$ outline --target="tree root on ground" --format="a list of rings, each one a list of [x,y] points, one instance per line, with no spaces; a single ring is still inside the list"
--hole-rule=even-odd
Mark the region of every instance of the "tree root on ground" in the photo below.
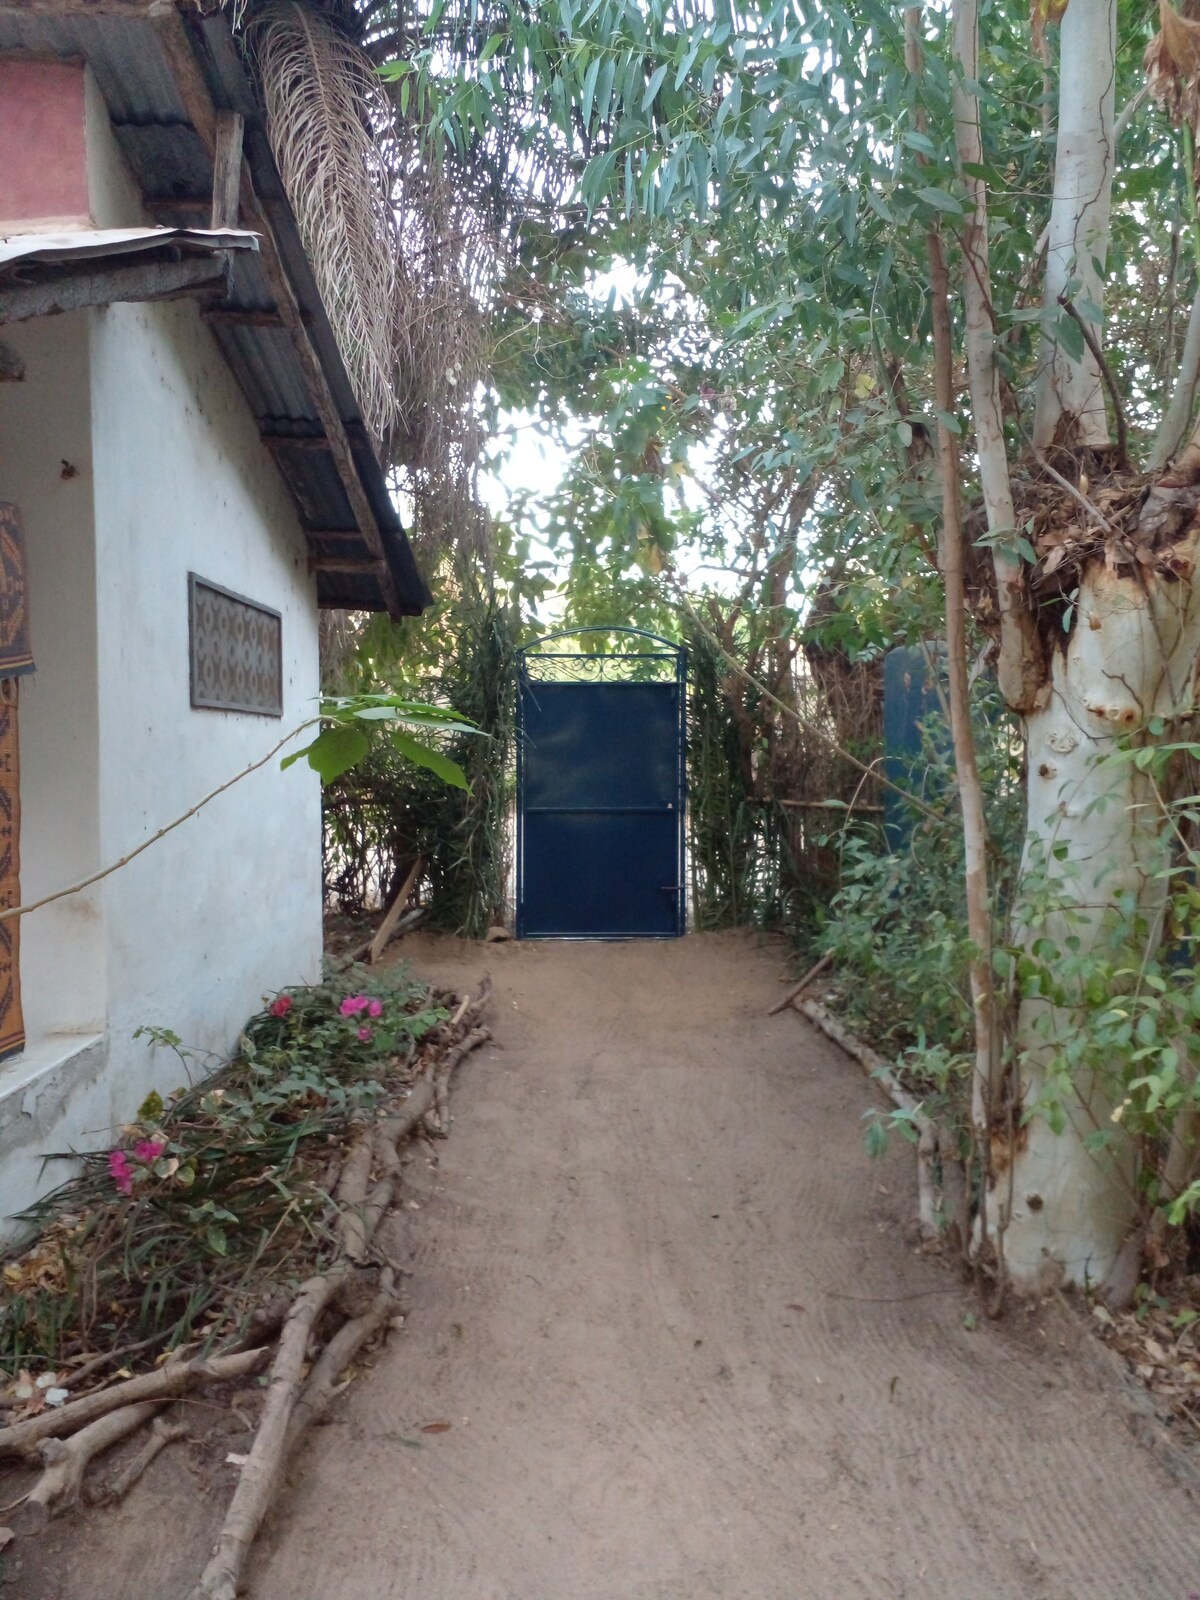
[[[348,1267],[344,1266],[310,1280],[300,1290],[285,1321],[271,1373],[265,1409],[211,1559],[192,1594],[192,1600],[236,1600],[237,1584],[251,1545],[263,1519],[279,1479],[288,1427],[298,1398],[309,1345],[322,1312],[336,1292]]]
[[[184,1424],[168,1424],[159,1416],[153,1420],[150,1436],[134,1457],[102,1488],[94,1495],[84,1494],[88,1503],[100,1505],[117,1503],[123,1499],[164,1448],[172,1443],[187,1437],[188,1429]]]
[[[91,1460],[152,1419],[166,1402],[152,1400],[122,1407],[90,1423],[68,1440],[49,1438],[41,1442],[40,1453],[46,1467],[30,1494],[17,1509],[9,1524],[18,1536],[28,1536],[41,1531],[51,1518],[75,1505],[79,1500],[85,1471]]]
[[[37,1460],[42,1441],[70,1434],[117,1409],[146,1401],[162,1402],[177,1399],[201,1387],[248,1375],[266,1363],[271,1350],[265,1346],[201,1360],[170,1362],[160,1368],[87,1395],[74,1402],[0,1429],[0,1458]]]
[[[170,1403],[197,1390],[245,1377],[271,1364],[266,1399],[253,1441],[208,1564],[189,1600],[235,1600],[249,1551],[303,1437],[345,1385],[344,1373],[365,1347],[384,1334],[400,1310],[395,1272],[374,1244],[377,1229],[397,1197],[403,1143],[423,1131],[445,1135],[449,1127],[449,1087],[453,1072],[468,1054],[492,1037],[479,1021],[492,993],[486,977],[477,993],[462,1000],[451,1018],[427,1037],[433,1046],[405,1101],[377,1123],[360,1128],[336,1173],[336,1255],[324,1270],[310,1278],[290,1299],[276,1295],[250,1315],[245,1345],[208,1357],[173,1356],[154,1370],[91,1392],[62,1406],[0,1428],[0,1458],[43,1465],[43,1472],[11,1520],[18,1536],[33,1533],[84,1497],[97,1504],[118,1502],[168,1443],[186,1435],[182,1425],[168,1425],[159,1415]],[[151,1422],[155,1431],[109,1485],[89,1495],[84,1474],[99,1454]]]
[[[908,1114],[917,1135],[918,1217],[922,1238],[929,1240],[943,1236],[948,1226],[957,1228],[963,1245],[969,1237],[965,1212],[966,1194],[960,1155],[938,1124],[924,1113],[921,1102],[900,1084],[891,1065],[877,1052],[860,1040],[820,1002],[800,1001],[796,1005],[801,1014],[856,1061],[876,1080],[900,1110]]]

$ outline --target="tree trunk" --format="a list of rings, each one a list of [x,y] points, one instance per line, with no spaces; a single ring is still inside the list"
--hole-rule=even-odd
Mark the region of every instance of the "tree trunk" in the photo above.
[[[1108,249],[1114,157],[1114,97],[1116,37],[1116,0],[1072,0],[1061,23],[1059,113],[1054,192],[1049,228],[1044,304],[1048,328],[1053,329],[1060,321],[1060,299],[1069,297],[1100,339],[1104,296],[1104,267]],[[1061,342],[1048,337],[1036,387],[1034,444],[1043,450],[1054,444],[1094,447],[1110,442],[1099,362],[1087,347],[1075,358]]]
[[[953,345],[949,278],[939,231],[933,228],[926,237],[930,269],[930,307],[935,359],[935,397],[938,410],[937,455],[942,487],[942,521],[938,555],[944,583],[944,606],[951,728],[964,848],[964,884],[968,931],[973,948],[969,969],[974,1025],[975,1062],[972,1082],[971,1115],[981,1145],[985,1141],[999,1070],[992,964],[992,914],[988,881],[986,820],[970,713],[970,692],[967,656],[961,474],[957,440],[944,421],[955,409]],[[919,37],[920,8],[907,8],[905,15],[906,66],[915,77],[924,70]],[[983,216],[983,235],[975,241],[986,265],[986,211],[977,195],[975,223]],[[1000,488],[984,464],[985,487]],[[974,39],[974,11],[966,24],[968,37]],[[1003,463],[1003,493],[1008,494],[1007,462]],[[1004,448],[997,407],[997,443]],[[956,124],[962,120],[962,109],[956,109]]]
[[[1200,382],[1200,290],[1193,300],[1186,331],[1183,351],[1170,402],[1146,464],[1150,472],[1162,471],[1183,446],[1190,429]]]
[[[1044,654],[1019,557],[1008,552],[1015,534],[1016,520],[1001,406],[989,249],[987,191],[979,172],[985,161],[981,132],[979,99],[974,89],[979,73],[979,0],[955,0],[953,9],[954,53],[960,71],[955,74],[953,96],[956,144],[960,174],[971,198],[972,210],[961,232],[965,338],[977,459],[989,533],[999,536],[991,549],[1000,624],[1000,643],[997,667],[1000,689],[1010,707],[1023,713],[1044,704],[1047,677]]]
[[[1052,1280],[1078,1286],[1096,1285],[1108,1275],[1135,1214],[1134,1151],[1113,1116],[1112,1086],[1088,1071],[1070,1073],[1066,1051],[1078,1035],[1087,1001],[1072,991],[1072,971],[1107,934],[1120,896],[1140,913],[1154,938],[1165,890],[1161,812],[1149,780],[1131,760],[1107,761],[1122,740],[1143,734],[1151,717],[1175,718],[1191,710],[1200,651],[1200,599],[1192,582],[1199,530],[1194,525],[1155,564],[1117,571],[1097,557],[1081,573],[1076,612],[1064,648],[1054,651],[1050,704],[1028,717],[1028,812],[1018,923],[1024,948],[1067,991],[1053,999],[1027,995],[1019,1004],[1015,1040],[1020,1079],[1019,1121],[1013,1130],[993,1130],[991,1220],[1003,1233],[1005,1262],[1014,1284],[1032,1289]],[[1088,1149],[1089,1134],[1108,1133],[1107,1148]],[[1066,1126],[1056,1134],[1047,1118],[1055,1104]]]

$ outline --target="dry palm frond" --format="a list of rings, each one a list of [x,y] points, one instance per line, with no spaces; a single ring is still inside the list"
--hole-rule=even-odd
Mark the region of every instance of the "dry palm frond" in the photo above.
[[[365,419],[378,443],[388,439],[397,420],[395,291],[401,249],[391,201],[391,181],[380,147],[391,121],[390,108],[369,59],[320,10],[295,0],[273,0],[253,10],[246,37],[261,84],[271,146]]]
[[[332,7],[299,0],[247,1],[246,39],[262,89],[270,142],[363,412],[384,458],[398,468],[396,487],[411,500],[417,536],[430,557],[450,546],[486,550],[489,524],[478,499],[476,476],[484,440],[476,399],[485,364],[483,335],[491,285],[496,279],[496,235],[465,189],[432,159],[425,129],[390,100],[365,49],[348,37]]]
[[[478,549],[486,543],[487,527],[476,493],[476,470],[484,440],[475,396],[486,365],[484,332],[497,274],[498,241],[480,209],[432,155],[421,123],[396,115],[384,151],[393,175],[393,207],[401,243],[395,291],[398,427],[395,458],[408,474],[421,541],[437,549],[455,545]]]
[[[359,641],[364,614],[342,609],[322,609],[319,613],[318,641],[319,645],[320,680],[323,692],[341,694],[352,692],[348,686],[347,671]]]
[[[1183,0],[1178,10],[1166,0],[1160,0],[1159,6],[1161,31],[1153,37],[1145,52],[1144,62],[1151,94],[1165,105],[1174,121],[1195,128],[1200,117],[1200,27],[1195,0]]]

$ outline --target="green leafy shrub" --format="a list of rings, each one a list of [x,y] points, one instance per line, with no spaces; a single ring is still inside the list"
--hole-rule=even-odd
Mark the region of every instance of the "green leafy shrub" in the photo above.
[[[882,827],[849,821],[841,833],[841,877],[822,930],[821,947],[834,953],[844,1014],[881,1052],[897,1061],[902,1077],[915,1091],[956,1105],[967,1077],[974,1044],[968,969],[971,952],[966,923],[963,848],[949,740],[941,717],[933,716],[924,724],[921,754],[906,785],[934,811],[933,817],[913,808],[906,848],[892,853]],[[1000,711],[997,693],[990,684],[977,685],[974,723],[992,847],[997,938],[1003,938],[1003,922],[1019,857],[1021,830],[1021,750],[1012,721]]]
[[[430,927],[478,938],[503,917],[508,889],[513,784],[515,655],[520,625],[515,612],[493,592],[465,584],[451,591],[440,612],[430,620],[422,618],[412,634],[385,619],[374,619],[360,641],[352,669],[356,685],[377,685],[403,676],[425,700],[455,707],[478,731],[450,733],[443,750],[465,773],[462,786],[449,787],[434,769],[415,765],[386,740],[378,740],[358,765],[342,773],[324,789],[324,868],[326,899],[330,907],[357,916],[387,901],[419,857],[425,864],[419,891]]]
[[[234,1335],[272,1289],[297,1282],[333,1253],[331,1167],[351,1126],[404,1087],[417,1043],[445,1016],[403,966],[381,973],[354,967],[320,985],[284,991],[247,1023],[232,1062],[166,1101],[152,1093],[113,1147],[81,1154],[82,1172],[24,1213],[23,1220],[39,1231],[35,1244],[5,1266],[0,1291],[0,1365],[10,1372],[35,1362],[55,1363],[97,1345],[116,1352],[166,1349],[198,1339],[210,1346]],[[190,1074],[193,1057],[166,1028],[138,1029],[152,1046],[174,1050]]]

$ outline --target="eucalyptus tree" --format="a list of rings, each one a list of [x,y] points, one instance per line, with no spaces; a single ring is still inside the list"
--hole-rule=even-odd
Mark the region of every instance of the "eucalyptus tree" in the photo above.
[[[723,519],[749,554],[758,539],[770,614],[787,626],[795,567],[817,554],[868,580],[873,569],[899,598],[934,561],[943,576],[967,857],[977,1043],[972,1116],[985,1167],[980,1249],[997,1253],[1017,1281],[1100,1281],[1111,1273],[1140,1201],[1187,1196],[1196,1165],[1192,1022],[1187,1005],[1171,1005],[1169,1037],[1146,1027],[1145,985],[1171,901],[1170,823],[1154,744],[1176,745],[1194,708],[1200,613],[1193,586],[1199,444],[1190,438],[1200,367],[1194,144],[1197,105],[1195,29],[1164,6],[1165,32],[1125,0],[1037,0],[1032,21],[1010,0],[902,12],[870,0],[853,9],[798,0],[554,0],[436,7],[390,71],[452,162],[523,193],[512,235],[531,284],[622,252],[637,264],[657,309],[669,284],[689,325],[639,351],[612,347],[601,363],[608,388],[606,446],[583,466],[592,515],[618,557],[660,552]],[[966,602],[992,644],[1001,689],[1026,730],[1029,778],[1023,879],[1010,940],[992,952],[986,857],[966,716]],[[1175,1121],[1167,1164],[1124,1130],[1164,1103]],[[558,316],[549,303],[514,340],[536,356]],[[681,474],[706,481],[703,505],[671,499]],[[518,315],[537,297],[514,289]],[[1135,470],[1138,452],[1159,482]]]

